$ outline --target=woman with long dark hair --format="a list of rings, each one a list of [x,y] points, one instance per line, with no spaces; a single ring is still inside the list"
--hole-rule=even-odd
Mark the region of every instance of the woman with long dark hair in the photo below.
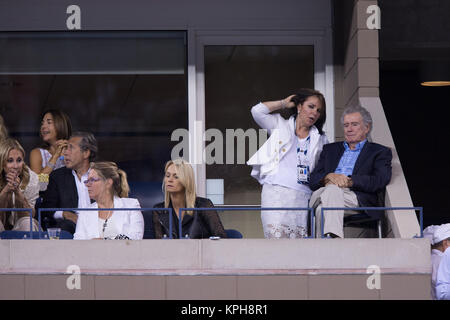
[[[63,111],[55,109],[49,109],[43,113],[41,119],[40,136],[43,142],[42,146],[32,150],[30,154],[30,167],[35,173],[39,175],[41,190],[39,191],[45,191],[48,183],[48,176],[52,171],[64,166],[63,154],[65,149],[67,148],[68,140],[71,135],[72,131],[71,123],[69,117]]]
[[[261,197],[261,207],[296,207],[307,208],[312,192],[309,187],[309,176],[318,160],[323,147],[328,141],[323,131],[323,125],[326,119],[326,106],[324,97],[319,91],[308,89],[301,89],[298,93],[281,100],[263,102],[254,106],[251,111],[254,119],[260,127],[268,130],[270,137],[260,149],[246,163],[253,166],[251,175],[263,185]],[[301,211],[284,210],[280,211],[261,211],[261,216],[265,238],[301,238],[308,235],[307,228],[308,211]],[[292,115],[286,120],[278,113],[271,113],[281,109],[290,109]]]

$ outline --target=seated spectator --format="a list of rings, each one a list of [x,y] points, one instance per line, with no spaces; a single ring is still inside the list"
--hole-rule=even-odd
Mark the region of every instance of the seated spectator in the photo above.
[[[28,168],[24,161],[25,157],[25,151],[16,139],[7,138],[0,142],[0,208],[32,208],[32,215],[35,216],[34,206],[39,192],[38,179],[37,175]],[[0,231],[9,230],[26,231],[30,231],[30,217],[29,212],[19,212],[15,211],[7,212],[0,212]],[[33,231],[39,231],[39,222],[32,218],[32,227]]]
[[[341,117],[341,122],[344,132],[345,141],[328,144],[324,146],[318,162],[310,178],[310,187],[314,192],[311,197],[310,204],[315,210],[317,236],[321,237],[321,207],[371,207],[378,206],[378,200],[377,193],[385,189],[391,178],[391,167],[392,153],[390,149],[381,145],[367,141],[367,137],[372,127],[372,119],[370,113],[364,108],[360,106],[346,108]],[[343,222],[344,212],[335,210],[331,211],[324,210],[324,236],[343,238]],[[380,212],[369,211],[368,214],[372,216],[380,216]]]
[[[436,289],[432,297],[434,299],[443,300],[441,299],[450,300],[450,270],[449,257],[445,258],[450,252],[447,248],[450,247],[450,224],[444,224],[437,227],[434,231],[433,237],[432,264],[432,289]]]
[[[42,208],[84,208],[89,207],[91,203],[87,188],[83,182],[88,179],[90,163],[95,160],[98,149],[96,139],[91,133],[81,132],[76,132],[70,138],[66,149],[64,152],[64,158],[65,166],[52,172],[49,177],[49,184],[43,198]],[[54,226],[58,227],[72,234],[76,231],[77,213],[68,211],[59,211],[53,212],[45,211],[41,214],[44,218],[49,220],[47,227]]]
[[[163,180],[163,188],[165,197],[165,201],[155,205],[154,208],[172,208],[173,225],[172,232],[173,238],[179,238],[179,208],[214,208],[213,204],[209,199],[196,197],[194,172],[191,165],[187,162],[181,159],[177,159],[168,161],[165,166],[165,176]],[[181,216],[182,226],[182,237],[197,238],[208,238],[211,236],[218,236],[222,238],[226,238],[226,234],[217,212],[213,209],[206,211],[183,211]],[[159,239],[165,236],[169,237],[169,215],[167,211],[153,211],[153,223],[155,231],[155,238]]]
[[[59,110],[51,109],[46,111],[41,118],[40,136],[43,142],[41,147],[33,149],[30,154],[30,168],[39,176],[40,186],[40,191],[45,191],[48,184],[49,175],[52,171],[60,168],[64,166],[63,152],[67,148],[68,140],[71,134],[71,123],[69,117],[63,112]]]
[[[80,211],[78,217],[74,239],[79,239],[83,240],[92,239],[129,239],[138,240],[143,238],[144,228],[144,221],[141,211],[135,210],[121,210],[115,211],[113,210],[103,211]],[[88,179],[83,182],[87,185],[90,198],[96,201],[89,208],[140,208],[139,200],[127,197],[129,192],[129,187],[126,174],[123,170],[119,169],[114,162],[97,162],[92,164]]]

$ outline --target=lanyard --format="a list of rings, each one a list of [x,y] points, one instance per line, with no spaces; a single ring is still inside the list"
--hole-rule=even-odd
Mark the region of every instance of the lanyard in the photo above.
[[[297,137],[297,183],[307,185],[309,184],[309,175],[310,177],[309,168],[309,162],[307,158],[307,154],[310,143],[310,137],[308,136],[306,140],[306,141],[301,144],[300,143],[299,139]]]
[[[308,165],[307,160],[307,154],[310,144],[310,137],[309,135],[306,139],[306,140],[301,146],[300,141],[297,137],[297,164],[300,165]]]

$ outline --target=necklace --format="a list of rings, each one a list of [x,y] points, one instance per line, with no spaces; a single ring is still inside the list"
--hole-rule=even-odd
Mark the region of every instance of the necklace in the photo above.
[[[104,234],[105,230],[107,226],[108,220],[111,216],[113,214],[111,213],[113,212],[109,211],[106,219],[105,220],[104,224],[103,222],[103,227],[102,232],[104,236]]]

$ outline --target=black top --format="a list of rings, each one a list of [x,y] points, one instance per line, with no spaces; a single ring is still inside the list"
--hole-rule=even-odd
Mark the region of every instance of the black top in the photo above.
[[[226,238],[226,233],[216,210],[206,210],[202,211],[195,211],[191,214],[187,214],[185,210],[182,222],[182,238],[186,237],[187,234],[189,238],[197,239],[208,238],[211,236],[218,236],[222,238]],[[161,239],[165,235],[169,236],[169,216],[168,211],[153,211],[153,220],[155,235],[155,239]],[[172,203],[169,204],[172,209],[172,238],[179,238],[179,222],[177,214],[174,212]],[[214,208],[213,204],[208,198],[196,197],[195,204],[195,208]],[[164,201],[153,206],[156,208],[164,208]]]

